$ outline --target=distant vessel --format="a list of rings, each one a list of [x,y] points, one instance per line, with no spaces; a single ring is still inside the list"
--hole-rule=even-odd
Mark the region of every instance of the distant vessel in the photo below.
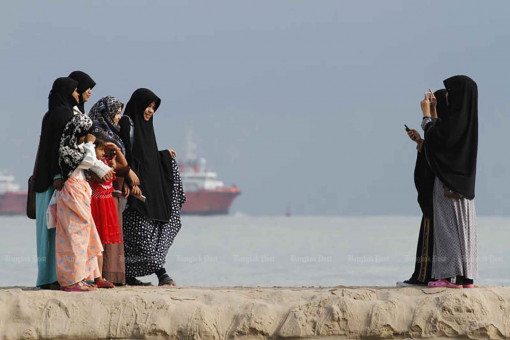
[[[16,183],[13,175],[8,174],[5,172],[0,172],[0,215],[22,215],[26,213],[27,191],[21,191],[20,186]]]
[[[215,215],[228,214],[232,203],[236,197],[240,194],[240,189],[236,186],[225,187],[224,183],[218,179],[217,173],[206,169],[206,159],[196,157],[196,147],[191,130],[188,129],[186,139],[186,155],[184,163],[180,166],[181,176],[186,197],[186,202],[182,209],[182,214],[203,215]]]
[[[215,215],[228,214],[231,206],[235,198],[241,193],[239,188],[234,185],[226,187],[222,181],[218,179],[217,173],[207,169],[205,159],[196,157],[196,146],[192,139],[192,132],[188,130],[186,147],[187,151],[187,155],[184,162],[180,167],[184,190],[186,194],[186,202],[181,210],[182,214],[203,215]],[[20,190],[20,186],[15,182],[14,176],[0,171],[0,215],[23,215],[26,213],[27,191]]]

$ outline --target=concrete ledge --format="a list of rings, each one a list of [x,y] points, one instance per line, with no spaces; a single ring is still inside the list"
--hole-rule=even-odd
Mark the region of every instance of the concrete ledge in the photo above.
[[[510,287],[486,287],[471,289],[442,289],[347,287],[315,288],[168,288],[146,287],[140,288],[128,287],[87,293],[70,293],[13,288],[0,288],[0,339],[38,339],[47,338],[74,339],[137,338],[200,339],[216,339],[313,338],[334,335],[338,338],[486,338],[510,338]]]

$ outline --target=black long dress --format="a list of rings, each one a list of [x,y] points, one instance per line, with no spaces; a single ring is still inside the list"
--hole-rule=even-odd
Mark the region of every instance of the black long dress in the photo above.
[[[406,283],[419,284],[427,284],[431,279],[432,264],[434,239],[433,234],[433,190],[435,177],[426,159],[425,153],[418,151],[414,174],[415,185],[418,192],[418,202],[423,214],[421,222],[418,242],[416,254],[415,269],[410,279]]]
[[[417,284],[427,284],[431,279],[434,243],[433,202],[433,189],[435,180],[435,176],[428,162],[425,151],[422,146],[422,150],[417,152],[417,158],[414,173],[414,180],[418,195],[418,202],[422,211],[422,217],[416,253],[415,265],[415,269],[411,277],[406,283]],[[446,102],[446,89],[441,89],[434,93],[437,100],[437,104],[436,108],[439,119],[445,115],[447,107]]]

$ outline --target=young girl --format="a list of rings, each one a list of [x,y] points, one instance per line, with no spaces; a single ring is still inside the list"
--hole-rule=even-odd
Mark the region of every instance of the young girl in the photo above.
[[[121,284],[125,281],[118,274],[124,275],[125,270],[124,257],[118,253],[116,244],[123,248],[123,240],[118,218],[117,209],[113,196],[114,187],[113,183],[116,178],[115,176],[106,182],[91,179],[89,183],[92,189],[92,194],[91,205],[92,213],[104,250],[103,257],[99,259],[99,266],[104,278],[96,278],[95,283],[99,288],[112,288],[115,286],[111,282]],[[127,166],[125,159],[119,148],[114,143],[108,142],[100,138],[96,138],[95,143],[96,158],[113,169],[120,168]],[[115,161],[118,157],[119,162]]]
[[[93,144],[95,137],[89,133],[93,122],[85,115],[80,114],[74,116],[66,126],[60,141],[59,156],[59,164],[65,181],[64,186],[57,200],[56,254],[57,277],[63,291],[78,292],[96,290],[84,281],[100,277],[98,259],[103,249],[93,219],[90,206],[91,194],[91,189],[84,176],[84,170],[88,169],[104,180],[109,180],[113,178],[113,171],[101,161],[97,160]]]

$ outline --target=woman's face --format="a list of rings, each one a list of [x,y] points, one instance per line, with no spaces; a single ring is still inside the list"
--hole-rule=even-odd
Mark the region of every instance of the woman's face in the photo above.
[[[77,92],[77,88],[76,88],[73,93],[72,95],[75,99],[78,104],[79,102],[79,93]]]
[[[83,91],[82,97],[84,102],[87,102],[89,99],[91,95],[92,91],[89,87],[84,93]]]
[[[78,141],[78,145],[84,143],[86,136],[83,136],[79,138]]]
[[[113,119],[115,124],[117,125],[119,122],[121,118],[122,107],[120,107],[118,111],[114,117],[114,119]]]
[[[156,104],[155,102],[152,102],[145,110],[143,114],[144,118],[145,121],[149,121],[152,117],[154,115]]]

